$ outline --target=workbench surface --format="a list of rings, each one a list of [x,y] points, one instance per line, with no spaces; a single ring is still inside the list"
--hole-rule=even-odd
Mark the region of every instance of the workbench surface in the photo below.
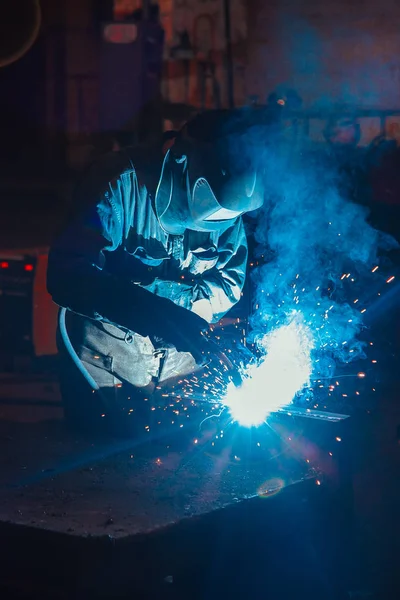
[[[307,462],[308,445],[290,432],[298,426],[284,417],[273,429],[266,429],[258,442],[251,435],[237,443],[235,432],[226,442],[215,437],[215,431],[200,438],[197,430],[150,442],[146,434],[141,441],[111,439],[106,440],[70,432],[62,422],[22,423],[0,422],[0,520],[75,535],[123,537],[150,532],[178,522],[183,519],[208,513],[251,497],[273,495],[282,488],[317,476],[312,460]],[[249,444],[259,452],[247,459]]]

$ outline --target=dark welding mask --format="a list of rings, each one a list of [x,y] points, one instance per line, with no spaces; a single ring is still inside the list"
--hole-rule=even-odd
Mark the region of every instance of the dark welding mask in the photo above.
[[[262,181],[254,161],[245,147],[245,141],[238,131],[228,132],[224,131],[219,135],[220,131],[215,125],[215,115],[211,115],[211,122],[215,129],[208,136],[205,128],[201,130],[201,135],[193,135],[193,127],[187,126],[179,136],[177,142],[166,155],[156,196],[156,207],[157,215],[162,226],[168,233],[181,234],[187,229],[202,231],[216,231],[224,229],[233,223],[236,218],[244,213],[258,209],[263,203],[263,190]],[[206,115],[206,119],[199,117],[201,124],[210,125],[210,116]]]

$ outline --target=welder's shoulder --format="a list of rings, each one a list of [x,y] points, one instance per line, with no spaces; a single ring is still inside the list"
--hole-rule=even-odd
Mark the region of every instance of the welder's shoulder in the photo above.
[[[110,185],[116,190],[118,180],[125,179],[126,176],[138,182],[139,186],[145,185],[150,190],[156,189],[156,185],[158,181],[157,174],[160,170],[159,162],[156,157],[157,153],[150,154],[146,152],[125,148],[119,151],[114,151],[97,158],[86,170],[78,180],[73,193],[73,206],[82,209],[91,206],[109,193]],[[122,185],[127,184],[127,189],[133,189],[134,181],[126,182]]]
[[[73,193],[73,206],[80,210],[83,208],[87,208],[97,202],[109,192],[110,185],[116,188],[116,182],[125,175],[130,175],[135,178],[135,169],[133,164],[126,155],[121,152],[110,152],[99,157],[89,165],[85,171],[80,176],[76,183]]]
[[[158,147],[154,148],[142,147],[127,147],[118,151],[114,151],[104,155],[96,160],[90,167],[90,176],[92,180],[97,180],[106,183],[112,182],[124,175],[131,175],[137,178],[145,184],[149,184],[153,178],[159,175],[163,158]]]
[[[95,180],[97,179],[100,182],[110,182],[117,179],[125,174],[135,173],[135,167],[129,156],[124,151],[114,151],[103,155],[95,160],[89,167],[85,175],[90,179]]]
[[[80,214],[92,209],[109,191],[110,185],[120,177],[124,173],[128,173],[132,168],[127,160],[123,157],[118,156],[118,153],[114,152],[97,157],[82,173],[76,181],[71,194],[70,219],[72,220]]]

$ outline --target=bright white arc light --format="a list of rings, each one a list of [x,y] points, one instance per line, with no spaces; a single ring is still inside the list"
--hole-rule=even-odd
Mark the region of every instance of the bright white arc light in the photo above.
[[[309,384],[312,366],[311,359],[311,352],[313,348],[313,338],[310,330],[304,323],[296,314],[291,322],[272,331],[263,338],[260,346],[265,350],[266,356],[260,364],[251,366],[247,369],[243,383],[238,389],[233,383],[229,384],[224,402],[229,409],[233,420],[246,427],[258,426],[264,423],[270,413],[290,404],[297,392]]]

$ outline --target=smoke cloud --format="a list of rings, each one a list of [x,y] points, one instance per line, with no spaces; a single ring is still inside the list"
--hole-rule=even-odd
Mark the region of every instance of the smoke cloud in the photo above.
[[[339,193],[340,179],[332,164],[323,158],[324,153],[314,151],[304,145],[303,150],[294,154],[287,145],[272,144],[267,149],[254,139],[252,146],[264,168],[266,191],[266,201],[259,216],[255,236],[257,244],[256,252],[258,265],[251,273],[255,290],[255,307],[251,322],[253,340],[260,345],[266,333],[290,322],[294,311],[301,314],[314,337],[312,356],[314,377],[332,377],[338,363],[347,363],[364,356],[364,347],[359,335],[363,327],[364,314],[374,286],[378,284],[378,275],[373,269],[379,262],[379,252],[396,247],[396,242],[387,235],[376,230],[367,222],[368,212],[366,208],[356,204]]]

